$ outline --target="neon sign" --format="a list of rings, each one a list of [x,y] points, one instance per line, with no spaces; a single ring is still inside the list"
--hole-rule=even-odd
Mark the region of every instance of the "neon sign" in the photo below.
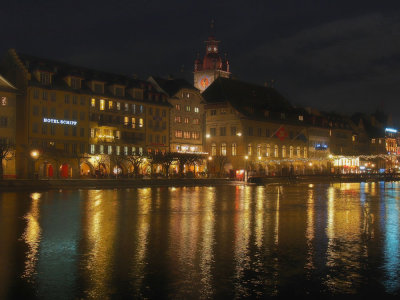
[[[58,124],[65,125],[70,125],[75,126],[77,125],[77,121],[71,120],[61,120],[57,119],[43,118],[43,122],[46,123]]]
[[[386,128],[385,131],[393,133],[397,133],[397,130],[392,128]]]

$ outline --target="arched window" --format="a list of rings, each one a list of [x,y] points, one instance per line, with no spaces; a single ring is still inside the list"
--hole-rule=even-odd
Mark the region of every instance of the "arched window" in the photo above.
[[[252,144],[248,144],[248,151],[247,152],[249,156],[252,155]]]
[[[289,157],[292,158],[293,156],[293,146],[290,146],[289,150],[290,149],[289,153]]]
[[[274,157],[279,157],[278,149],[278,145],[275,145],[274,152]]]
[[[227,152],[226,154],[227,151],[226,150],[226,143],[222,143],[221,145],[220,152],[221,156],[226,156]]]
[[[267,144],[266,149],[266,156],[269,157],[270,157],[271,153],[270,152],[270,146],[271,145]]]
[[[286,156],[286,146],[282,146],[282,158],[285,158]]]
[[[216,145],[214,142],[211,146],[211,154],[212,156],[216,156]]]
[[[299,145],[297,148],[297,157],[299,157],[300,159],[301,155],[301,149]]]
[[[257,145],[257,156],[260,157],[261,155],[261,145]]]
[[[232,150],[231,148],[232,152],[232,156],[236,156],[236,146],[237,148],[236,143],[233,143],[232,146]]]

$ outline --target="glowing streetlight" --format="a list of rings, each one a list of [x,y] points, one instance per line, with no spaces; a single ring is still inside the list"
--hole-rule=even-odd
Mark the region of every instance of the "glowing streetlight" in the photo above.
[[[30,153],[30,154],[33,159],[37,159],[39,155],[39,152],[36,150],[32,150]]]
[[[212,160],[212,156],[209,156],[208,159],[210,162]]]
[[[259,155],[258,160],[261,160],[261,156],[260,157]]]
[[[206,134],[206,138],[210,138],[210,134]]]
[[[242,136],[242,134],[243,133],[239,132],[238,131],[237,136],[241,137],[239,136]]]
[[[247,161],[249,157],[246,155],[245,158]]]
[[[311,161],[309,164],[309,166],[312,166],[313,165]]]

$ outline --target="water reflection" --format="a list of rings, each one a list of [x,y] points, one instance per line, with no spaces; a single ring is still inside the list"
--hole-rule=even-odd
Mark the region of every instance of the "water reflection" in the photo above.
[[[52,191],[27,195],[23,193],[0,194],[0,265],[4,271],[0,275],[0,298],[21,294],[43,298],[191,298],[252,298],[272,295],[301,294],[346,294],[374,292],[396,294],[400,292],[400,243],[399,184],[365,183],[336,184],[197,187],[175,188],[146,188],[119,190]]]

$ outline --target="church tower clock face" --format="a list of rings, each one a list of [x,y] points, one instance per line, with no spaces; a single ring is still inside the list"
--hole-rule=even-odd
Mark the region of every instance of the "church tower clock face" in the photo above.
[[[201,78],[200,76],[199,85],[202,89],[206,89],[210,84],[210,80],[208,76],[202,76]]]

